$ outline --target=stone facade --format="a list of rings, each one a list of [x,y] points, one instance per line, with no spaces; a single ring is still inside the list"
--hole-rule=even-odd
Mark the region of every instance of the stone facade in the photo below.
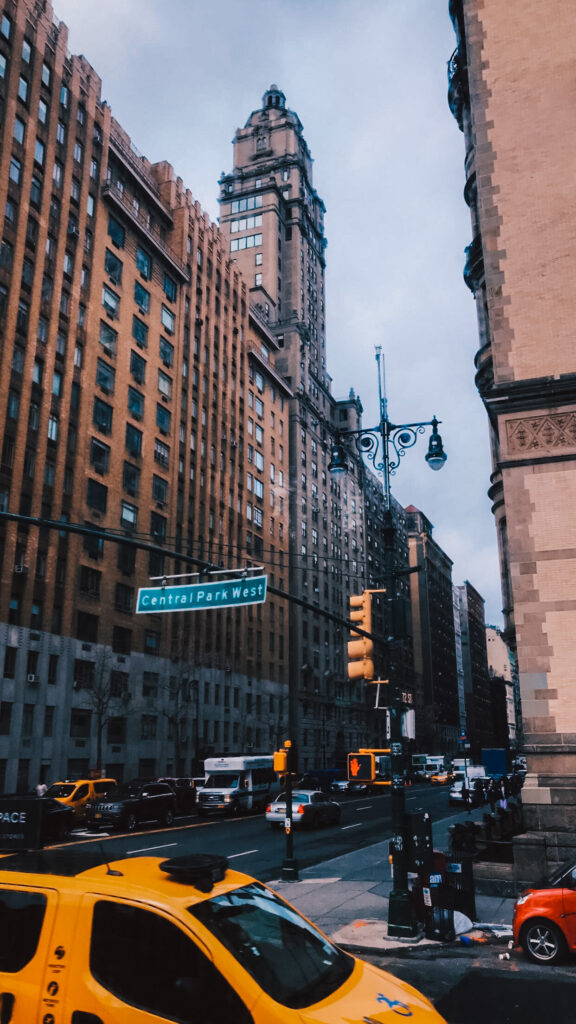
[[[573,54],[576,41],[576,10],[558,0],[547,5],[545,19],[537,1],[507,5],[495,0],[452,0],[450,10],[458,45],[450,63],[449,103],[465,135],[465,196],[471,211],[473,240],[467,252],[465,279],[474,294],[478,312],[480,347],[476,357],[477,384],[489,416],[493,458],[492,494],[500,547],[507,638],[516,640],[522,708],[523,746],[529,766],[524,792],[525,823],[530,832],[543,833],[549,860],[555,860],[567,833],[576,829],[576,717],[574,639],[576,632],[576,352],[573,341],[576,217],[566,194],[576,163],[576,147],[571,114],[575,92]]]

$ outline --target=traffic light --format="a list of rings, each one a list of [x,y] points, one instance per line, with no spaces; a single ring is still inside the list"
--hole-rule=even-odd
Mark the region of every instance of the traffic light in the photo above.
[[[375,778],[375,759],[374,754],[368,753],[349,753],[347,759],[347,776],[349,781],[373,782]]]
[[[372,659],[374,648],[372,640],[351,630],[350,636],[354,638],[347,643],[348,659],[348,677],[352,680],[365,679],[371,681],[375,676],[374,663]],[[371,632],[371,591],[364,591],[362,595],[352,595],[349,600],[350,606],[350,620],[367,632]]]
[[[285,773],[287,770],[287,751],[285,750],[274,751],[273,764],[273,768],[275,772],[280,773]]]

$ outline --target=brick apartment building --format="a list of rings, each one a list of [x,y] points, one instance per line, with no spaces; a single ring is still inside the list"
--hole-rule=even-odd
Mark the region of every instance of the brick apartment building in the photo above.
[[[272,595],[264,609],[224,609],[196,615],[134,615],[137,589],[155,578],[194,572],[204,563],[227,568],[264,564],[279,591],[288,587],[288,532],[273,527],[284,500],[288,504],[289,388],[273,367],[278,342],[249,308],[248,292],[222,236],[166,162],[152,166],[135,148],[100,96],[100,79],[84,58],[68,54],[66,26],[54,19],[49,5],[25,0],[3,5],[0,24],[1,186],[4,218],[0,248],[1,420],[0,507],[21,517],[1,524],[0,662],[3,674],[0,710],[0,789],[23,790],[42,778],[83,773],[97,766],[117,776],[198,770],[198,759],[214,749],[271,749],[285,731],[289,626],[286,602]],[[49,528],[49,521],[95,528],[93,535]],[[285,479],[270,490],[272,458]],[[279,447],[273,455],[270,424]]]
[[[456,35],[456,48],[449,63],[449,105],[465,138],[465,198],[471,212],[472,240],[467,252],[464,277],[475,298],[480,342],[475,359],[477,385],[488,414],[493,463],[491,494],[499,541],[507,638],[516,642],[522,709],[523,748],[529,766],[523,794],[526,833],[515,845],[516,866],[521,879],[539,877],[549,864],[574,854],[576,824],[576,720],[574,639],[576,629],[576,358],[573,338],[576,219],[567,195],[576,165],[576,144],[572,123],[576,13],[572,5],[555,0],[544,8],[533,0],[505,5],[496,0],[450,0],[449,9]]]
[[[297,116],[285,110],[281,92],[271,89],[248,134],[257,153],[234,158],[239,170],[222,182],[222,230],[213,225],[168,162],[149,163],[101,99],[101,80],[85,58],[68,52],[68,32],[45,0],[6,0],[0,11],[0,188],[4,218],[0,248],[1,418],[3,437],[0,465],[0,511],[0,549],[3,588],[0,595],[0,790],[26,790],[38,781],[102,769],[117,777],[198,771],[203,757],[215,751],[271,750],[288,735],[289,700],[302,769],[329,766],[379,731],[366,688],[348,683],[344,664],[347,629],[319,614],[324,609],[348,619],[348,596],[367,585],[365,469],[357,458],[344,482],[329,479],[326,457],[334,429],[356,429],[362,408],[355,396],[338,403],[331,396],[325,355],[323,205],[311,186],[311,161]],[[260,567],[267,573],[271,590],[265,605],[197,613],[135,614],[137,588],[195,572]],[[377,494],[370,513],[378,547]],[[308,604],[308,610],[280,596],[288,591]]]

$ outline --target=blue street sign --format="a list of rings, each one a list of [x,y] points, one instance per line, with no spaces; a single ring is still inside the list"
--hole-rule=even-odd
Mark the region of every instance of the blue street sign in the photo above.
[[[266,596],[267,575],[246,579],[239,579],[219,582],[148,588],[140,588],[138,592],[136,612],[148,614],[240,606],[265,602]]]

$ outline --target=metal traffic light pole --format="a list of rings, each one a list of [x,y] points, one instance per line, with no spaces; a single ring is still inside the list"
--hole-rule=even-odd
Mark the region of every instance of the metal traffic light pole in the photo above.
[[[384,362],[381,347],[375,349],[378,371],[380,420],[377,426],[368,430],[342,431],[335,440],[328,469],[333,473],[344,473],[347,469],[346,454],[342,439],[348,437],[353,438],[358,452],[368,458],[383,478],[384,510],[383,532],[387,549],[387,587],[391,600],[395,601],[394,582],[395,578],[394,553],[396,527],[393,518],[391,498],[390,477],[395,474],[407,449],[414,445],[427,426],[432,427],[426,461],[431,468],[438,471],[446,461],[436,417],[429,421],[397,425],[388,420]],[[416,933],[416,924],[408,889],[407,828],[404,781],[404,757],[402,728],[403,700],[400,686],[390,671],[389,691],[390,725],[391,788],[393,889],[389,897],[388,935],[410,937]],[[374,667],[367,652],[362,655],[357,651],[355,665],[368,664],[368,674],[362,677],[371,682],[374,678]],[[358,667],[349,678],[360,678],[361,672]]]

